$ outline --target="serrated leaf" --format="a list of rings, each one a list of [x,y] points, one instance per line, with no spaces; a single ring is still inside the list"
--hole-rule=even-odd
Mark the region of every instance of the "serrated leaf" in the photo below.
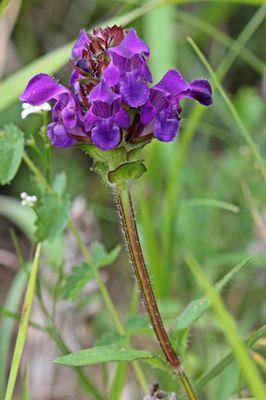
[[[0,184],[3,185],[10,182],[14,177],[18,169],[21,162],[24,149],[24,133],[18,128],[14,124],[9,124],[0,130]]]
[[[112,250],[108,253],[102,243],[96,241],[92,244],[91,248],[91,252],[93,260],[93,266],[94,268],[98,268],[106,266],[111,264],[115,261],[119,254],[121,250],[121,246],[119,245],[117,246]]]
[[[45,240],[53,241],[61,234],[66,226],[68,221],[71,203],[68,195],[62,197],[58,196],[56,192],[52,192],[43,195],[39,201],[35,209],[37,217],[37,219],[35,223],[36,227],[35,235],[39,243]]]
[[[182,331],[188,329],[195,324],[205,311],[211,306],[211,301],[205,296],[199,299],[194,300],[188,304],[188,305],[179,316],[176,321],[174,330],[173,335],[177,335],[179,331]],[[230,281],[247,263],[252,257],[250,257],[239,263],[228,273],[214,286],[217,292],[220,293],[223,289]]]
[[[134,180],[140,178],[146,171],[147,170],[144,164],[140,161],[135,161],[137,162],[129,162],[121,165],[113,171],[109,171],[108,175],[108,179],[110,183],[112,183],[119,184],[129,180]]]
[[[150,359],[156,357],[152,352],[146,351],[130,348],[126,348],[113,344],[111,345],[101,346],[97,346],[89,349],[83,350],[66,355],[58,358],[54,361],[56,364],[60,364],[70,366],[79,366],[92,365],[101,363],[112,362],[125,362],[132,361],[140,359]]]
[[[73,267],[71,272],[65,279],[65,283],[62,289],[62,297],[65,299],[73,299],[77,297],[80,293],[84,286],[93,278],[95,274],[95,270],[92,269],[87,263],[83,262],[78,266]]]

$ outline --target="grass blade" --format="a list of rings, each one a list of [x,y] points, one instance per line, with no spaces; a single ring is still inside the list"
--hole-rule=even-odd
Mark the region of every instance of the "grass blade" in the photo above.
[[[231,352],[220,361],[208,372],[201,378],[199,380],[196,384],[197,389],[200,390],[206,386],[209,382],[217,376],[229,366],[234,360],[234,356],[233,352]],[[244,342],[246,346],[250,348],[251,347],[261,338],[266,335],[266,325],[262,327],[248,338]]]
[[[0,361],[1,359],[0,368],[0,399],[4,399],[4,394],[8,361],[8,355],[10,351],[13,330],[15,322],[14,320],[10,319],[10,316],[2,314],[0,309],[0,312],[3,316],[1,322],[0,331],[1,329],[0,342]],[[20,270],[15,277],[10,287],[4,307],[11,311],[13,313],[17,311],[19,307],[25,286],[27,281],[27,277],[24,271]]]
[[[199,198],[195,199],[191,199],[187,201],[186,202],[183,206],[186,207],[206,207],[204,206],[217,208],[235,213],[239,213],[240,209],[239,207],[234,204],[228,202],[222,201],[216,199],[202,198]]]
[[[253,140],[251,135],[245,126],[238,113],[232,102],[227,95],[225,91],[220,83],[218,78],[216,74],[199,48],[191,38],[187,38],[188,41],[197,55],[204,65],[208,71],[218,91],[224,100],[234,119],[239,128],[256,160],[261,171],[263,177],[266,182],[266,171],[265,164],[255,143]]]
[[[39,261],[41,246],[42,245],[38,244],[36,250],[32,266],[32,268],[26,293],[22,311],[20,324],[15,347],[11,367],[8,382],[5,398],[5,400],[13,400],[13,394],[18,372],[22,354],[25,342],[28,325],[30,314],[34,293]]]
[[[211,284],[198,263],[192,256],[188,257],[187,262],[197,281],[206,292],[206,294],[212,303],[215,312],[221,324],[221,328],[229,343],[237,360],[242,372],[245,377],[249,387],[254,396],[257,400],[261,400],[265,399],[265,388],[258,371],[255,365],[250,358],[242,341],[238,333],[235,322],[230,314],[226,309],[220,297]]]

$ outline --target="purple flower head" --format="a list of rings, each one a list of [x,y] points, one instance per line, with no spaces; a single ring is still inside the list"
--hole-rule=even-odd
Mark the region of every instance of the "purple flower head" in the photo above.
[[[110,63],[104,72],[104,78],[107,84],[111,87],[115,87],[119,92],[126,103],[130,106],[135,108],[143,105],[149,99],[149,89],[146,82],[152,82],[152,77],[149,69],[147,65],[147,60],[149,56],[149,49],[146,43],[138,37],[134,29],[129,29],[127,34],[122,42],[118,46],[110,48],[108,51],[110,58]]]
[[[146,43],[138,37],[134,29],[123,30],[120,26],[111,27],[94,29],[91,35],[81,29],[79,36],[72,49],[71,63],[73,67],[70,83],[73,87],[72,91],[60,84],[47,74],[38,74],[30,80],[20,99],[34,106],[38,106],[48,101],[53,101],[52,120],[47,129],[47,134],[54,146],[61,147],[67,147],[82,142],[91,143],[103,150],[108,150],[119,146],[122,140],[130,145],[140,140],[147,141],[153,137],[166,142],[173,140],[178,132],[181,111],[180,100],[185,97],[194,99],[206,106],[212,104],[211,87],[207,80],[197,80],[187,83],[176,69],[167,72],[159,83],[149,89],[148,82],[152,82],[152,77],[147,64],[150,52]]]
[[[151,88],[150,93],[150,97],[141,110],[141,120],[144,126],[148,125],[154,136],[159,140],[166,142],[172,141],[176,137],[179,127],[180,116],[182,109],[180,105],[180,100],[185,97],[191,98],[206,106],[212,104],[212,93],[210,83],[206,80],[197,80],[187,83],[182,76],[177,70],[169,70],[158,84]]]
[[[85,126],[87,130],[91,131],[91,138],[93,143],[100,148],[104,150],[108,150],[117,146],[121,140],[121,128],[127,129],[130,124],[130,116],[122,107],[121,96],[112,91],[112,89],[102,80],[91,92],[88,99],[92,106],[86,114],[84,118]]]

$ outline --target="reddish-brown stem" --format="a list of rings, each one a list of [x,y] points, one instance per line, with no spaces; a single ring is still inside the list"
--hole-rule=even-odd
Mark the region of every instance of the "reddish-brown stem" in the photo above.
[[[115,189],[115,195],[118,209],[124,231],[126,243],[129,251],[134,270],[141,292],[144,301],[145,307],[162,350],[165,356],[167,361],[178,376],[189,400],[196,400],[196,396],[188,379],[181,365],[180,358],[173,348],[163,323],[152,287],[140,244],[134,213],[132,201],[128,185],[124,184],[122,185],[117,185]]]

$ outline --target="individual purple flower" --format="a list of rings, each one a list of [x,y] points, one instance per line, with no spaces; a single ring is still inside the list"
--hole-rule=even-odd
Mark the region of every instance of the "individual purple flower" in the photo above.
[[[91,140],[95,145],[104,150],[108,150],[117,146],[121,140],[121,128],[127,129],[130,124],[130,116],[122,107],[121,96],[112,91],[110,87],[102,80],[91,92],[88,99],[92,106],[86,114],[84,120],[86,130],[91,131]]]
[[[149,129],[157,139],[166,142],[172,141],[176,136],[179,128],[180,114],[182,110],[180,104],[180,100],[185,97],[191,98],[206,106],[212,104],[212,94],[211,87],[208,81],[203,79],[199,80],[195,80],[189,83],[185,81],[180,73],[176,70],[169,70],[164,76],[158,84],[151,88],[150,93],[150,97],[141,110],[141,120],[144,126],[149,126]]]
[[[121,43],[117,46],[111,48],[107,51],[110,57],[110,63],[104,72],[104,78],[107,84],[111,87],[115,87],[121,95],[124,101],[130,106],[135,108],[143,105],[149,99],[149,89],[146,82],[152,82],[152,77],[149,69],[147,65],[147,60],[149,56],[149,48],[145,42],[138,37],[134,29],[129,29],[127,34]]]
[[[46,74],[38,74],[31,79],[23,93],[20,97],[21,100],[34,106],[38,106],[53,99],[56,100],[52,112],[53,122],[48,125],[47,133],[53,145],[59,147],[67,147],[73,145],[77,141],[71,136],[71,132],[78,126],[80,131],[82,125],[80,120],[78,111],[79,107],[75,97],[68,89],[56,82],[53,78]]]

